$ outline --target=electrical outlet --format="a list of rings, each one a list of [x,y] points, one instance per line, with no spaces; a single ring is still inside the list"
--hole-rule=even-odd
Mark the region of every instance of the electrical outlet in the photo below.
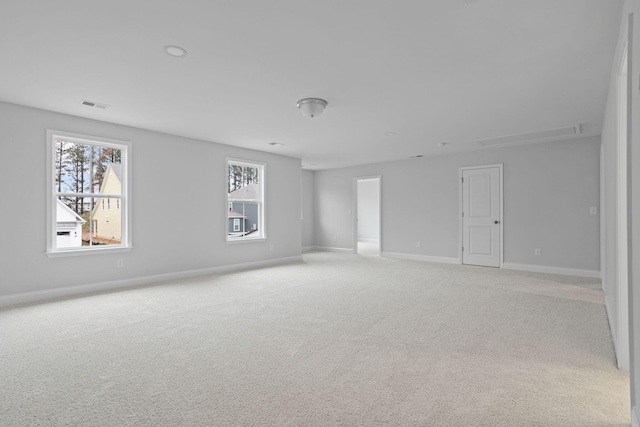
[[[122,268],[124,265],[124,260],[122,259],[117,259],[117,260],[116,264],[117,268]]]
[[[598,209],[597,207],[593,206],[591,207],[590,208],[590,214],[593,215],[597,215]]]
[[[337,242],[337,237],[335,236],[333,236],[333,242]]]
[[[419,248],[421,247],[421,241],[417,241],[416,243],[416,247]]]
[[[534,252],[535,256],[541,256],[541,249],[539,248],[535,248]]]

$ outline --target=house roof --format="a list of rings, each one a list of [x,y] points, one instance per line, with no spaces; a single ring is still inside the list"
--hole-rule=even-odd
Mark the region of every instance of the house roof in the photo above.
[[[107,169],[107,174],[110,168],[121,183],[122,181],[122,165],[119,163],[109,163]]]
[[[246,216],[234,211],[229,211],[228,214],[228,218],[247,218]]]
[[[82,217],[63,203],[59,198],[57,201],[57,213],[56,222],[69,222],[73,221],[82,223],[86,222]]]
[[[257,200],[259,197],[259,184],[251,184],[246,186],[245,186],[233,191],[228,195],[231,200],[237,199],[242,200],[250,199],[248,200]]]
[[[122,182],[122,165],[119,163],[108,163],[107,168],[104,174],[104,178],[101,185],[100,189],[100,193],[104,193],[104,189],[108,181],[110,175],[109,171],[113,171],[114,176],[115,175],[119,182]]]

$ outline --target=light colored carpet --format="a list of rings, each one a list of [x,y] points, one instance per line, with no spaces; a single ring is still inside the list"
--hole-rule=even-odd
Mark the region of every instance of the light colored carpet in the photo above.
[[[0,310],[0,426],[618,426],[629,425],[628,374],[617,370],[598,280],[464,266],[413,262],[354,255],[316,252],[305,255],[303,263],[158,284],[154,286]]]

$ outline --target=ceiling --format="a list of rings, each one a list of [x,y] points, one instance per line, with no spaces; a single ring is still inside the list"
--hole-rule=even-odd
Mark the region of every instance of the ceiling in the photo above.
[[[315,170],[490,148],[480,146],[475,140],[581,125],[582,135],[600,135],[610,73],[621,16],[622,1],[582,0],[320,0],[215,0],[102,0],[3,0],[0,5],[0,100],[120,124],[301,158],[304,167]],[[303,97],[320,97],[329,102],[324,114],[312,119],[301,115],[295,103]],[[185,58],[170,57],[162,47],[175,44],[189,51]],[[111,105],[107,111],[82,105],[83,99]]]

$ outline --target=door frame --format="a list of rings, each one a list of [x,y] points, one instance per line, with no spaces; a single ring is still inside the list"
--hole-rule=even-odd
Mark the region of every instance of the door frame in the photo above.
[[[352,237],[353,254],[358,254],[358,249],[357,245],[358,241],[358,181],[363,180],[378,179],[378,217],[379,221],[378,225],[379,229],[378,231],[379,239],[379,250],[380,256],[382,256],[383,248],[382,221],[382,175],[372,175],[370,176],[366,176],[354,177],[352,185],[353,186],[352,217],[352,228],[353,232]]]
[[[629,245],[628,241],[630,210],[630,163],[631,143],[629,139],[630,103],[630,93],[629,89],[633,82],[629,82],[629,62],[628,40],[624,40],[622,47],[623,51],[617,74],[617,107],[616,158],[616,240],[617,244],[616,263],[616,272],[618,291],[618,330],[616,354],[619,369],[627,371],[629,370],[629,271]]]
[[[503,192],[504,184],[503,163],[498,164],[494,164],[473,166],[459,167],[459,175],[458,179],[459,189],[459,210],[458,214],[459,222],[459,264],[463,265],[463,255],[462,251],[463,243],[463,219],[462,215],[463,209],[463,186],[462,181],[463,175],[463,171],[492,168],[498,167],[500,180],[499,187],[499,202],[500,206],[499,210],[500,222],[499,226],[500,234],[499,242],[500,246],[499,251],[499,268],[503,268],[504,258],[504,202]]]

